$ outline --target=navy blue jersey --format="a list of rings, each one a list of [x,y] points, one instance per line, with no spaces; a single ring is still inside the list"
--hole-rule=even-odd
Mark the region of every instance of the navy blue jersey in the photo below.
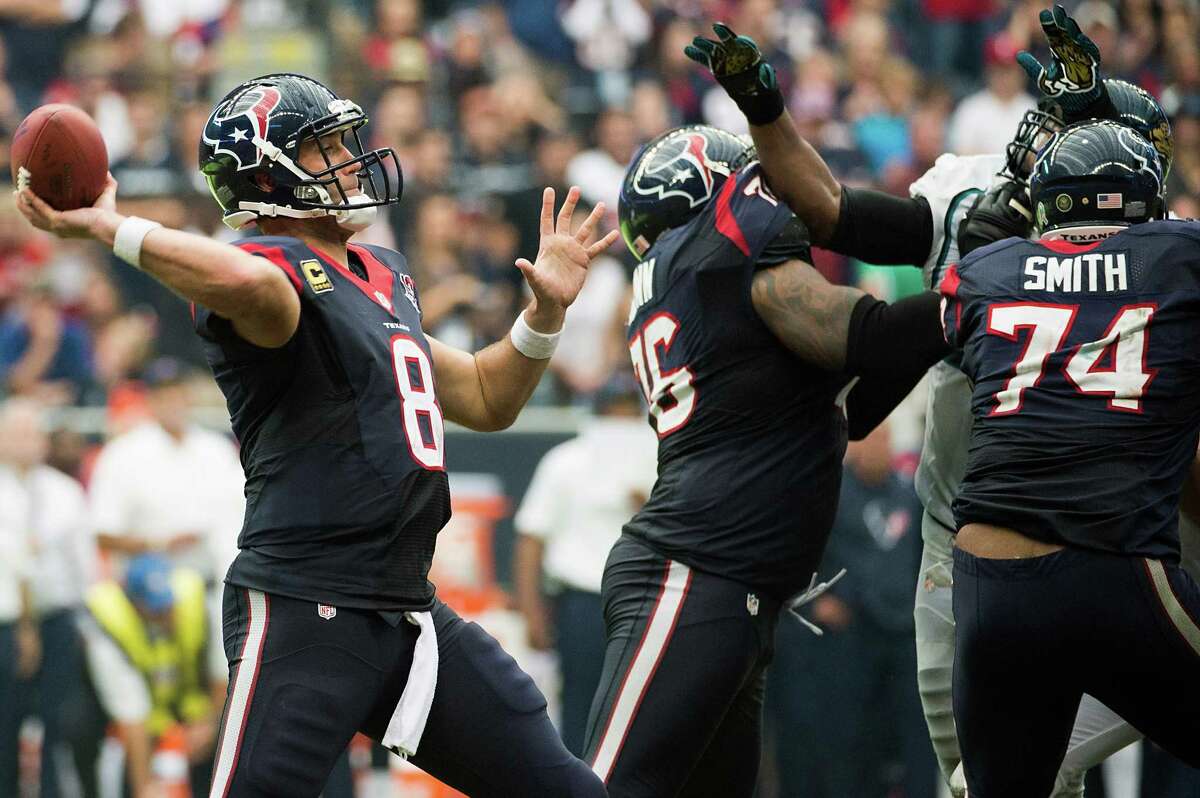
[[[232,584],[335,605],[371,608],[413,609],[431,606],[434,589],[427,580],[436,535],[451,513],[444,465],[442,415],[435,397],[430,348],[421,330],[417,294],[403,256],[388,249],[350,245],[350,256],[364,269],[366,280],[295,238],[259,237],[238,241],[239,248],[264,258],[285,272],[301,298],[299,327],[287,345],[277,349],[258,348],[238,336],[229,321],[204,308],[195,307],[195,324],[218,384],[225,395],[246,476],[247,509],[236,560],[227,579]]]
[[[1178,498],[1187,469],[1196,453],[1200,408],[1200,225],[1190,222],[1166,221],[1137,225],[1101,241],[1085,245],[1009,239],[971,253],[944,281],[946,338],[963,352],[963,370],[973,382],[972,412],[974,419],[966,476],[953,506],[956,523],[984,522],[1009,527],[1040,540],[1173,561],[1178,560]]]
[[[693,220],[660,236],[636,271],[628,337],[635,370],[650,404],[650,421],[659,437],[659,477],[645,506],[624,529],[666,557],[746,584],[783,599],[805,586],[819,561],[835,514],[846,436],[845,415],[835,400],[849,378],[808,365],[784,346],[758,317],[750,296],[755,270],[791,257],[807,257],[806,243],[791,234],[797,224],[792,213],[765,190],[758,165],[753,163],[726,181],[717,197]]]

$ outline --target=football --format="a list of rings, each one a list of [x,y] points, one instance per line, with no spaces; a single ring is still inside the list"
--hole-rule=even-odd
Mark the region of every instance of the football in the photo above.
[[[108,169],[107,149],[99,130],[87,112],[71,105],[57,103],[44,105],[34,110],[21,122],[12,139],[11,162],[13,183],[19,189],[27,186],[56,210],[69,210],[93,205],[104,188]]]

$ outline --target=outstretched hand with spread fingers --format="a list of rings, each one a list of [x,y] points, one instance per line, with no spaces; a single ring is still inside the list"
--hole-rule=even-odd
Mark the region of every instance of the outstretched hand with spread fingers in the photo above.
[[[544,190],[541,210],[539,251],[533,262],[521,257],[515,262],[529,284],[538,305],[564,310],[573,303],[582,288],[591,261],[616,241],[618,231],[612,230],[591,245],[587,244],[606,208],[602,202],[597,204],[575,233],[571,233],[572,219],[581,189],[572,185],[556,219],[554,214],[555,190],[548,187]]]
[[[1090,112],[1106,95],[1100,70],[1101,58],[1099,48],[1079,27],[1075,20],[1069,16],[1061,5],[1055,5],[1053,9],[1043,9],[1038,17],[1053,57],[1046,67],[1027,51],[1018,52],[1017,62],[1036,83],[1042,94],[1056,100],[1062,107],[1068,122],[1092,116]]]

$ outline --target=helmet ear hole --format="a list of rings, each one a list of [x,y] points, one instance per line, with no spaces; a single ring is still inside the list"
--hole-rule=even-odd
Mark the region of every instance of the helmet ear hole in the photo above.
[[[273,177],[264,171],[259,171],[254,174],[252,180],[256,187],[265,193],[269,193],[275,189],[277,184]]]

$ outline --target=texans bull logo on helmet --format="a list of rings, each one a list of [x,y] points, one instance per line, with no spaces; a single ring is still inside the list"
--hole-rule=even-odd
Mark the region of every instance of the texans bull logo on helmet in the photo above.
[[[692,208],[702,204],[712,196],[715,182],[713,172],[727,177],[731,172],[725,164],[709,159],[707,152],[708,141],[704,135],[693,134],[665,139],[659,146],[665,151],[652,153],[642,160],[642,167],[634,177],[633,188],[638,194],[663,199],[674,196],[686,198]]]
[[[227,153],[237,161],[239,171],[256,167],[260,164],[263,154],[254,141],[255,137],[266,142],[272,113],[279,104],[281,97],[279,90],[271,86],[256,86],[232,99],[227,105],[216,109],[206,125],[203,135],[205,142],[214,147],[214,154]]]

